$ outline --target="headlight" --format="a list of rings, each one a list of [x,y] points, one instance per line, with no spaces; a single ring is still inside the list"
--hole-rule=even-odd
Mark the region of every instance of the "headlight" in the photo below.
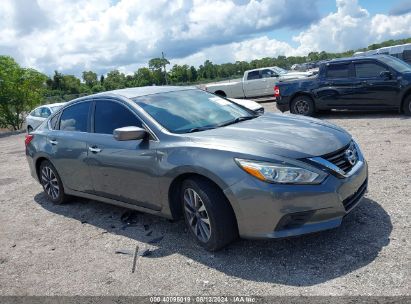
[[[263,181],[267,182],[285,184],[319,184],[326,178],[326,174],[321,171],[315,169],[311,170],[293,165],[284,163],[277,163],[263,162],[251,160],[238,159],[234,159],[242,169],[251,175]]]

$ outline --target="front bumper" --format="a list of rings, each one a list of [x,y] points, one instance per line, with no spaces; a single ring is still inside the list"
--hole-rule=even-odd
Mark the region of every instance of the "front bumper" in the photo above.
[[[295,236],[334,228],[341,225],[342,219],[346,215],[358,205],[366,191],[368,180],[368,171],[366,161],[354,174],[346,178],[341,178],[331,175],[320,185],[284,185],[265,183],[250,176],[226,189],[225,193],[232,205],[236,215],[240,236],[244,238],[277,238]]]

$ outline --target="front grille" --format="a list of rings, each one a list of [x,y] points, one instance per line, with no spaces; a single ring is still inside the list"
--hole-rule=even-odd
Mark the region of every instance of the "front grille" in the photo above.
[[[358,160],[358,153],[355,146],[353,142],[351,142],[351,143],[341,149],[338,150],[329,154],[328,154],[321,157],[325,159],[344,171],[344,173],[348,173],[357,162]],[[349,153],[353,157],[350,163]]]
[[[342,202],[344,207],[346,211],[350,211],[360,200],[364,194],[367,188],[367,180],[365,180],[365,181],[361,186],[354,194],[347,198]]]

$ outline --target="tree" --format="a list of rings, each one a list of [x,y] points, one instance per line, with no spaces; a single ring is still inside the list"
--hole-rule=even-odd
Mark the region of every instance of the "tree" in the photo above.
[[[113,70],[108,73],[107,76],[104,81],[104,86],[106,90],[112,90],[125,88],[126,80],[124,73],[121,73],[117,70]]]
[[[97,74],[91,71],[83,71],[82,76],[84,83],[90,88],[91,88],[96,85],[98,81],[97,78]]]
[[[153,84],[154,82],[152,71],[149,70],[151,69],[145,68],[139,68],[134,74],[134,85],[137,86],[148,86]]]
[[[167,59],[163,57],[164,58],[153,58],[149,60],[149,69],[152,70],[155,84],[160,85],[168,83],[167,82],[166,77],[166,65],[169,65],[170,63]]]
[[[21,129],[24,121],[24,115],[36,105],[41,103],[46,86],[46,81],[47,77],[33,69],[21,68],[11,57],[5,56],[0,56],[0,127],[10,127],[16,130]]]

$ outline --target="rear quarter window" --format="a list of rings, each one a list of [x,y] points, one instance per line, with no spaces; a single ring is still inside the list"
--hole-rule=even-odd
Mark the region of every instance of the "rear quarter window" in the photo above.
[[[349,64],[330,64],[332,65],[328,65],[326,69],[326,77],[329,78],[349,78]]]

